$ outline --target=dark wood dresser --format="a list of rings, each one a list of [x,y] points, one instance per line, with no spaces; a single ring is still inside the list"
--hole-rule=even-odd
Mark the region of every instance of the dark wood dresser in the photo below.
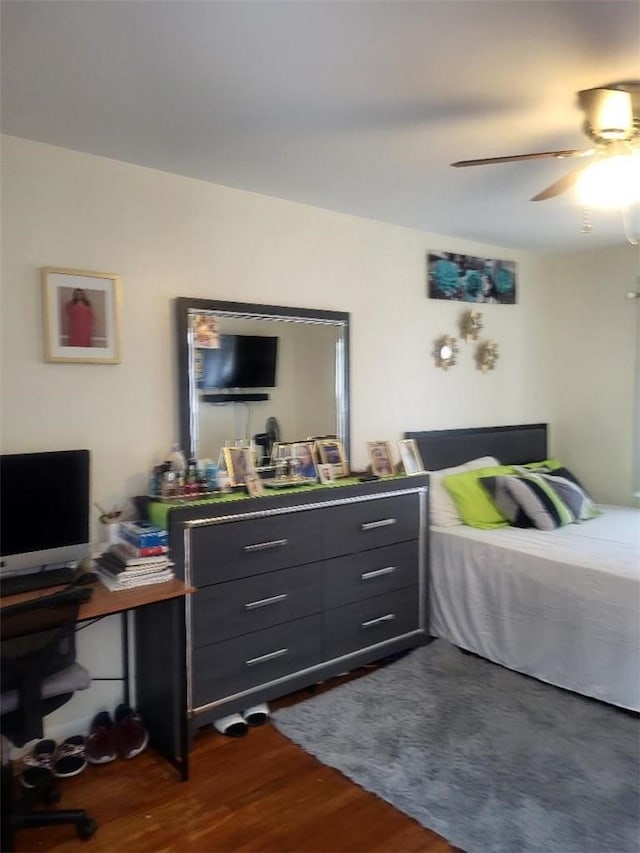
[[[304,687],[328,677],[421,644],[428,637],[428,477],[421,475],[361,483],[350,481],[321,488],[301,488],[254,498],[230,499],[175,507],[168,514],[171,550],[177,576],[198,589],[187,601],[187,705],[191,731],[220,717]]]

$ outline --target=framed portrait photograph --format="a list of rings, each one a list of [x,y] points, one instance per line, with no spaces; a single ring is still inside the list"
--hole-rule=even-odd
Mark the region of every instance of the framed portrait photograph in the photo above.
[[[298,460],[298,468],[297,472],[299,476],[305,479],[318,479],[318,473],[315,460],[313,442],[302,442],[292,444],[292,457]]]
[[[44,335],[44,359],[49,362],[116,364],[121,361],[120,346],[121,280],[120,275],[63,268],[45,267],[41,269],[42,282]]]
[[[224,453],[226,469],[231,480],[231,484],[235,486],[245,485],[245,478],[249,476],[255,476],[256,473],[252,456],[251,451],[248,447],[224,447]]]
[[[262,495],[265,493],[264,486],[260,477],[256,473],[252,474],[245,475],[244,482],[250,497],[257,497]]]
[[[319,463],[317,467],[319,479],[322,484],[327,484],[332,483],[335,479],[334,474],[334,470],[333,465],[329,464]]]
[[[390,442],[386,441],[369,441],[367,447],[373,475],[381,477],[386,476],[392,476],[394,473],[392,455]]]
[[[424,472],[424,467],[417,444],[415,439],[404,439],[399,441],[399,450],[401,459],[405,474],[410,475],[420,474]]]
[[[316,443],[319,459],[322,464],[331,465],[333,469],[334,479],[348,475],[349,469],[342,443],[336,439],[319,439]]]

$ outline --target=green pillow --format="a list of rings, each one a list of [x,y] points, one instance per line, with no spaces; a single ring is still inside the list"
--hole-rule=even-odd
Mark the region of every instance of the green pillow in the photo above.
[[[535,470],[535,469],[542,468],[550,471],[558,469],[564,466],[563,465],[558,458],[551,458],[549,459],[543,460],[536,462],[531,462],[519,467]]]
[[[445,487],[451,496],[464,523],[470,526],[485,529],[509,526],[509,522],[499,510],[479,481],[483,477],[515,474],[514,466],[493,466],[446,476],[443,480]]]

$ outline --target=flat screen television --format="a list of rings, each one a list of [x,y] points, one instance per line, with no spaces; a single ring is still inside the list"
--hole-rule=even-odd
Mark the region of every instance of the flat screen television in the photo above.
[[[198,389],[242,389],[275,387],[278,345],[278,338],[273,336],[227,335],[222,334],[219,339],[220,345],[217,349],[198,348],[198,358],[200,362],[197,381]]]
[[[88,450],[70,450],[31,453],[5,454],[0,456],[0,572],[3,576],[72,563],[85,557],[89,551],[90,533],[90,454]]]

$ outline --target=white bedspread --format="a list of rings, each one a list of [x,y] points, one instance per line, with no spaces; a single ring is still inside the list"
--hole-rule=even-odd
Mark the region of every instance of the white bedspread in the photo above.
[[[547,682],[627,708],[640,710],[640,509],[603,506],[602,516],[550,532],[511,528],[480,530],[469,527],[431,528],[431,633],[503,665]]]

